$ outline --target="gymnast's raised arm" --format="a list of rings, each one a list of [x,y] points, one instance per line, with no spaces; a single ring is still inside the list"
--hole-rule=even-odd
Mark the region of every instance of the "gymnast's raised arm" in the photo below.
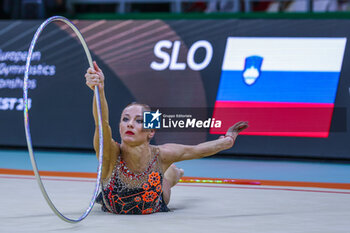
[[[104,140],[103,149],[103,159],[102,174],[102,178],[107,178],[110,174],[116,162],[117,156],[120,152],[119,146],[115,142],[112,137],[112,133],[111,128],[109,124],[109,113],[107,101],[105,96],[104,87],[104,76],[102,70],[98,66],[96,62],[94,62],[94,69],[88,68],[87,72],[85,75],[86,81],[86,85],[93,90],[96,85],[98,86],[99,90],[101,106],[102,123],[103,131],[103,142]],[[94,138],[93,142],[97,157],[99,152],[99,136],[97,106],[96,99],[94,95],[93,102],[93,114],[95,122],[95,127]]]
[[[248,127],[248,123],[241,121],[230,127],[227,132],[225,136],[221,136],[219,139],[198,144],[199,145],[188,146],[190,145],[172,144],[170,143],[159,146],[163,169],[167,169],[172,163],[181,161],[201,158],[213,155],[223,150],[231,148],[234,144],[237,137],[239,133]]]

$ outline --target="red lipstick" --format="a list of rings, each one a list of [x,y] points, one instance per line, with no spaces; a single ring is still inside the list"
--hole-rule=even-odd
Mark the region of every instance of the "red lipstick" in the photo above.
[[[136,134],[131,131],[126,131],[125,134],[129,135],[133,135]]]

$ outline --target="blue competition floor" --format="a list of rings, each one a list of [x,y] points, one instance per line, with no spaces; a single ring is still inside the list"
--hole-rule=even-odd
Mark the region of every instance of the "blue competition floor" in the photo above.
[[[250,160],[218,158],[204,158],[204,159],[185,161],[176,164],[185,170],[185,176],[220,178],[243,179],[272,180],[281,181],[299,181],[320,182],[343,183],[350,183],[350,164],[342,164],[318,162],[302,162],[280,161]],[[35,155],[39,169],[45,171],[93,172],[96,172],[98,163],[95,155],[91,153],[65,152],[49,152],[37,151]],[[28,152],[23,150],[0,150],[0,168],[18,169],[25,170],[32,170]]]

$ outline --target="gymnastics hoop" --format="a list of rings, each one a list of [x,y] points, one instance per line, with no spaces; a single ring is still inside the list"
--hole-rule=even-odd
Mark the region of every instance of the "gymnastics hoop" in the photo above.
[[[94,193],[89,205],[85,212],[77,219],[71,219],[65,216],[59,212],[50,199],[45,189],[40,176],[37,166],[33,151],[29,124],[28,103],[28,77],[31,60],[33,51],[38,38],[40,34],[46,26],[50,23],[54,21],[60,21],[68,25],[75,33],[78,37],[84,49],[90,67],[93,68],[92,58],[86,43],[80,32],[72,22],[66,18],[61,16],[53,16],[44,21],[37,30],[31,42],[28,52],[25,69],[23,90],[24,102],[25,107],[24,110],[24,121],[26,136],[27,145],[31,161],[35,176],[40,188],[43,195],[48,204],[55,214],[61,219],[67,222],[72,223],[76,223],[82,221],[89,214],[93,207],[98,193],[101,181],[101,176],[103,156],[103,138],[102,123],[101,108],[99,90],[96,85],[94,89],[97,107],[98,118],[99,132],[99,162],[97,178]]]

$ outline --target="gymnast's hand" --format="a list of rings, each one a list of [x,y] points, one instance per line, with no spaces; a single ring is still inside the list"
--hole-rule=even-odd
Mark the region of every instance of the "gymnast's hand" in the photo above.
[[[96,85],[98,85],[100,91],[102,91],[104,87],[104,75],[102,71],[98,66],[96,62],[94,60],[93,64],[94,68],[88,68],[86,73],[85,75],[86,81],[86,85],[93,90]]]
[[[248,122],[242,121],[240,121],[236,123],[228,129],[225,136],[221,136],[220,138],[222,138],[229,137],[233,139],[233,142],[232,147],[239,133],[248,128]]]

